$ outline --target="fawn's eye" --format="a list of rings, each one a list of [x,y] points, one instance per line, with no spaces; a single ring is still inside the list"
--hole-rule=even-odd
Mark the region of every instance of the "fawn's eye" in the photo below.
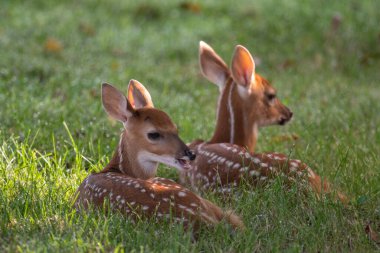
[[[161,136],[161,134],[157,132],[152,132],[147,134],[148,138],[148,139],[153,140],[158,140]]]
[[[276,94],[272,93],[269,93],[266,95],[269,101],[271,101],[275,99],[276,98]]]

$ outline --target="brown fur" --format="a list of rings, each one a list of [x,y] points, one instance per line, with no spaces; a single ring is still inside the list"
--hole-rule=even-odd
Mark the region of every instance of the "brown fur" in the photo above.
[[[211,189],[220,192],[228,192],[238,185],[243,181],[254,186],[266,184],[272,181],[279,176],[283,176],[289,184],[296,183],[309,187],[320,196],[324,194],[336,194],[336,196],[342,203],[347,203],[348,199],[345,195],[339,192],[335,192],[328,181],[324,180],[309,167],[304,163],[298,160],[290,159],[285,155],[278,153],[274,153],[252,154],[239,146],[226,143],[220,144],[207,144],[205,143],[194,147],[197,154],[196,160],[192,163],[192,167],[181,177],[184,184],[190,184],[196,189],[206,190]]]
[[[186,156],[189,160],[194,159],[188,148],[178,136],[178,130],[167,114],[159,110],[152,108],[153,102],[144,100],[150,99],[150,94],[140,94],[132,104],[120,92],[110,85],[104,84],[102,90],[103,105],[109,114],[123,123],[125,129],[121,135],[119,144],[111,161],[100,173],[95,173],[87,177],[78,188],[74,205],[78,209],[87,209],[91,206],[99,208],[109,207],[113,210],[117,210],[133,219],[148,218],[170,218],[176,221],[182,221],[186,226],[190,224],[197,226],[201,224],[216,224],[224,220],[228,222],[235,228],[244,228],[243,224],[238,216],[232,213],[225,213],[222,209],[185,188],[168,179],[154,178],[158,162],[161,158],[170,165],[175,166],[170,163]],[[153,132],[160,133],[160,138],[153,140],[147,136]],[[147,92],[143,86],[139,83],[139,89],[135,89],[136,92]],[[143,108],[136,108],[135,105],[150,105]],[[143,152],[143,160],[139,159]]]
[[[291,119],[292,113],[278,98],[268,101],[268,94],[272,95],[276,95],[276,91],[266,79],[255,73],[254,61],[248,51],[241,46],[237,46],[232,60],[231,69],[228,69],[223,60],[206,44],[201,42],[199,55],[201,71],[206,78],[219,86],[220,93],[217,111],[217,119],[214,134],[209,143],[234,143],[247,148],[250,152],[254,152],[257,140],[257,132],[258,128],[275,124],[284,124]],[[253,73],[252,79],[250,79]]]
[[[195,141],[189,146],[196,150],[197,156],[190,170],[180,175],[181,183],[186,183],[196,188],[211,189],[224,192],[239,184],[242,179],[254,185],[266,183],[281,175],[288,179],[289,183],[294,182],[308,185],[319,195],[334,192],[330,184],[324,180],[305,164],[300,161],[291,159],[280,153],[253,154],[257,139],[257,131],[253,131],[254,125],[263,126],[278,123],[280,118],[289,120],[293,114],[277,98],[270,102],[266,98],[267,94],[275,94],[275,90],[266,79],[255,73],[253,81],[249,79],[254,71],[244,71],[244,69],[255,67],[249,61],[249,51],[238,46],[233,59],[232,70],[228,69],[221,58],[207,44],[200,42],[200,63],[202,72],[207,79],[217,84],[221,92],[219,99],[216,125],[214,134],[209,142]],[[238,91],[240,84],[249,89],[243,98]],[[337,198],[345,204],[348,197],[337,191]],[[243,60],[235,59],[235,55],[243,54]],[[231,103],[232,105],[234,120],[231,119]],[[261,162],[254,164],[253,160]],[[297,167],[292,167],[292,164],[297,164]],[[242,148],[247,147],[249,152]]]

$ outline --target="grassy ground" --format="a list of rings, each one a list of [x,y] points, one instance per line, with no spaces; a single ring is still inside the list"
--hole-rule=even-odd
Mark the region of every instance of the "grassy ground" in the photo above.
[[[379,250],[379,246],[368,240],[363,228],[369,221],[375,230],[380,231],[380,113],[380,27],[380,1],[276,1],[272,0],[244,1],[209,1],[187,6],[175,1],[90,1],[37,1],[2,1],[0,12],[0,251],[124,251],[145,252],[155,251],[232,252],[273,251],[304,252],[366,252]],[[98,171],[107,163],[117,142],[121,126],[107,119],[100,102],[100,82],[107,81],[125,91],[130,78],[136,78],[150,90],[156,106],[168,112],[180,128],[182,138],[187,141],[197,138],[210,138],[214,124],[217,88],[199,76],[197,61],[198,40],[207,41],[229,62],[235,44],[244,44],[259,61],[257,71],[272,81],[282,99],[295,113],[295,119],[284,128],[273,127],[262,130],[257,150],[283,152],[306,162],[319,173],[329,179],[352,198],[352,204],[345,208],[329,199],[318,201],[312,197],[300,197],[296,191],[283,192],[279,181],[264,189],[253,191],[241,189],[238,197],[225,201],[210,194],[204,195],[222,206],[234,209],[243,216],[248,228],[245,233],[232,233],[227,226],[201,230],[197,242],[191,241],[191,234],[184,231],[180,225],[160,224],[145,221],[134,225],[119,215],[92,213],[82,216],[75,214],[70,205],[74,192],[84,177],[92,171]],[[175,172],[162,166],[159,172],[160,176],[176,178]]]

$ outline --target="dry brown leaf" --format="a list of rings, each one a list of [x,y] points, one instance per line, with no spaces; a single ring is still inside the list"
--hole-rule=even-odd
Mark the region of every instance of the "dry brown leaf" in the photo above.
[[[201,7],[200,5],[196,3],[186,2],[182,2],[180,5],[180,7],[181,9],[195,13],[200,13],[201,11]]]
[[[144,3],[138,6],[134,13],[135,17],[142,18],[144,18],[148,20],[157,20],[161,18],[162,16],[160,9],[155,6]]]
[[[47,39],[44,44],[44,48],[45,52],[50,53],[59,53],[63,50],[63,46],[61,42],[58,40],[54,38],[51,37]]]
[[[94,36],[96,33],[96,31],[94,27],[89,24],[85,23],[80,23],[79,26],[79,31],[80,31],[84,34],[88,36]]]
[[[284,62],[279,65],[280,69],[284,69],[284,70],[294,66],[297,63],[292,59],[286,59]]]
[[[114,71],[118,70],[120,65],[119,62],[115,61],[111,62],[111,69]]]
[[[365,231],[369,238],[371,240],[378,244],[380,244],[380,237],[378,233],[372,229],[371,225],[369,224],[371,223],[368,223],[365,228]]]

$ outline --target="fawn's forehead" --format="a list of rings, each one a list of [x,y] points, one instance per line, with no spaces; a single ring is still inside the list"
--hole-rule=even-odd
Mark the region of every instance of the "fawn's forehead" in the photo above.
[[[169,132],[173,132],[177,133],[177,128],[168,115],[164,112],[160,110],[153,108],[142,108],[138,110],[137,109],[138,116],[137,116],[140,121],[145,123],[150,124],[158,130]]]
[[[265,92],[271,93],[275,93],[276,92],[275,88],[273,88],[268,80],[267,80],[263,77],[258,74],[256,74],[255,77],[256,84]]]

